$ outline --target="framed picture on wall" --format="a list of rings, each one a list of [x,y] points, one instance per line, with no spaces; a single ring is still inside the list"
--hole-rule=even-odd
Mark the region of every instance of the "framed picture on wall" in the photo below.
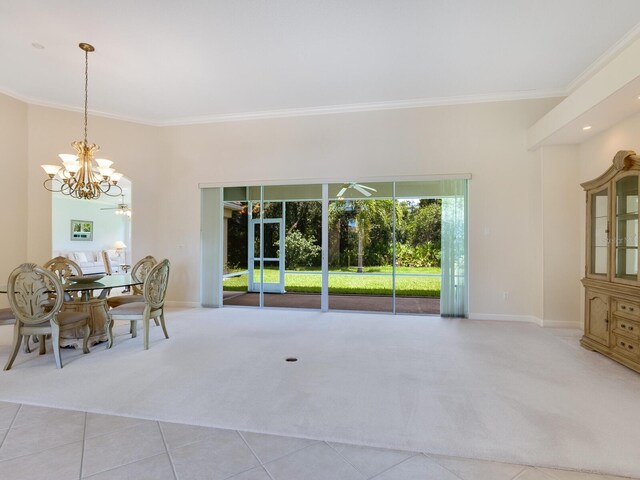
[[[77,220],[71,220],[71,232],[70,239],[73,241],[92,241],[93,237],[93,221]]]

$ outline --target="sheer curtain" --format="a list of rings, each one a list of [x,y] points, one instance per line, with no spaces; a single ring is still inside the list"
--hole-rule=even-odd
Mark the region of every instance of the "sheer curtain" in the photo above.
[[[468,277],[467,256],[467,179],[447,180],[443,182],[445,194],[442,199],[441,255],[441,262],[442,272],[440,310],[441,316],[454,317],[464,317],[468,316],[467,293]]]

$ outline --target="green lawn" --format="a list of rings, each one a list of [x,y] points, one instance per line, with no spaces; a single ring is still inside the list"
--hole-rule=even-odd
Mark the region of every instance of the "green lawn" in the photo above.
[[[366,267],[364,272],[376,274],[374,275],[357,275],[355,267],[347,269],[329,271],[329,293],[342,294],[392,295],[392,287],[391,266],[384,266],[380,267]],[[417,296],[440,297],[440,277],[396,276],[396,295],[405,296]],[[285,288],[287,292],[320,293],[321,289],[321,272],[310,270],[303,273],[285,272]],[[247,291],[247,274],[236,277],[224,279],[224,291]],[[440,268],[423,268],[397,267],[396,272],[402,274],[440,274]],[[278,283],[278,271],[273,269],[265,269],[264,274],[265,283]],[[260,275],[256,270],[255,274]]]

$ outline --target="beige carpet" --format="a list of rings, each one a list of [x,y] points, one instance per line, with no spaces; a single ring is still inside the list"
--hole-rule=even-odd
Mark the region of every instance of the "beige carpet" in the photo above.
[[[64,370],[55,370],[53,357],[20,354],[12,371],[0,373],[0,400],[134,416],[189,423],[476,458],[640,476],[640,375],[533,325],[404,316],[229,309],[172,311],[168,316],[169,340],[163,340],[160,329],[152,328],[151,350],[143,351],[141,337],[128,339],[123,326],[112,350],[97,345],[89,356],[70,350],[63,351]],[[1,327],[0,358],[6,358],[11,327]],[[283,361],[293,355],[299,362]]]

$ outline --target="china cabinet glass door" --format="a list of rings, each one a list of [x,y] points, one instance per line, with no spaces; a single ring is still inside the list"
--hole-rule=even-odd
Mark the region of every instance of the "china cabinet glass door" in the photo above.
[[[608,267],[609,231],[609,223],[608,214],[609,210],[608,193],[608,188],[604,189],[591,195],[591,237],[590,241],[591,247],[591,252],[590,273],[594,275],[607,275]]]
[[[616,182],[616,198],[615,213],[616,217],[615,260],[615,278],[627,281],[637,282],[638,274],[638,175],[630,175],[622,178]]]

